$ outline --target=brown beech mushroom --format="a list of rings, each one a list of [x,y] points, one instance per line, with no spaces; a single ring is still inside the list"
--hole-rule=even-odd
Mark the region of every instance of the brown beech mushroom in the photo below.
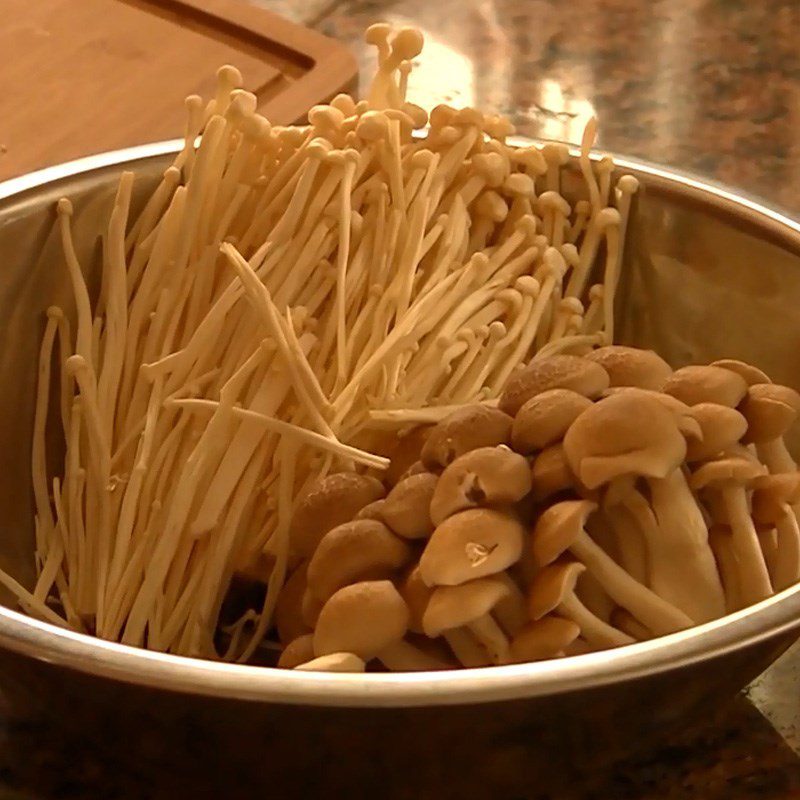
[[[659,391],[673,372],[669,364],[653,351],[617,345],[607,345],[589,353],[584,357],[603,367],[609,376],[611,387],[623,386],[638,387],[645,389]]]
[[[301,599],[301,615],[302,621],[308,630],[312,630],[316,625],[318,618],[324,604],[325,603],[314,595],[307,586]]]
[[[598,648],[613,647],[633,643],[634,639],[594,615],[580,600],[575,593],[578,578],[586,569],[582,563],[566,561],[555,563],[543,568],[531,585],[528,596],[528,609],[532,620],[538,620],[555,611],[579,625],[581,636],[591,645]]]
[[[385,479],[388,485],[392,486],[402,479],[411,467],[421,459],[421,454],[432,430],[430,425],[420,425],[403,432],[398,435],[393,445],[386,454],[390,459],[390,464],[385,474]]]
[[[450,464],[454,459],[474,449],[508,444],[510,440],[512,421],[511,417],[495,408],[477,404],[463,407],[453,412],[433,427],[421,453],[421,459],[425,466],[433,470],[440,470]]]
[[[302,635],[310,632],[312,628],[304,622],[302,614],[302,604],[307,585],[306,575],[308,563],[303,561],[291,574],[284,584],[279,594],[274,613],[274,620],[280,641],[286,645],[295,640]]]
[[[314,659],[313,638],[313,634],[309,633],[299,636],[287,644],[281,653],[277,663],[278,668],[292,669],[301,664],[305,663]]]
[[[634,579],[607,554],[585,531],[585,523],[588,516],[596,510],[596,504],[583,500],[560,502],[546,509],[538,519],[532,537],[533,552],[538,564],[543,567],[552,563],[568,551],[585,566],[617,604],[627,609],[638,619],[655,633],[663,634],[693,626],[693,621],[687,615]]]
[[[770,378],[762,371],[754,366],[738,360],[732,359],[721,359],[711,363],[711,366],[718,367],[729,370],[737,374],[744,379],[747,385],[770,383]]]
[[[395,485],[386,498],[380,510],[381,518],[396,534],[406,539],[421,539],[428,538],[434,530],[434,524],[431,518],[431,503],[438,480],[437,476],[428,472],[420,472],[406,477]]]
[[[643,625],[624,608],[618,607],[612,611],[610,618],[610,623],[616,628],[622,631],[636,641],[646,641],[653,638],[652,632]]]
[[[410,561],[412,554],[408,544],[391,532],[381,521],[361,519],[345,523],[329,531],[324,535],[312,557],[307,570],[307,584],[314,596],[323,602],[342,587],[360,581],[387,578]]]
[[[568,461],[562,444],[558,443],[550,446],[541,451],[534,459],[531,469],[531,489],[533,499],[537,502],[542,502],[562,492],[569,491],[577,491],[580,487],[580,483],[573,472]]]
[[[760,525],[775,526],[775,557],[771,561],[764,553],[774,591],[780,591],[800,580],[800,529],[797,516],[796,508],[800,502],[800,472],[793,472],[763,476],[753,481],[752,514],[754,521]],[[765,541],[761,535],[762,549]]]
[[[525,663],[554,658],[563,656],[578,639],[580,632],[579,626],[571,620],[553,616],[549,616],[529,623],[513,638],[510,644],[510,658],[513,663]]]
[[[382,498],[366,505],[355,515],[354,519],[358,520],[362,519],[366,519],[382,521],[382,510],[385,504],[385,498]]]
[[[428,586],[455,585],[503,571],[518,561],[522,552],[525,535],[525,530],[519,520],[510,514],[498,510],[481,508],[463,511],[448,518],[437,527],[422,553],[419,564],[421,577]]]
[[[293,549],[305,557],[311,556],[322,538],[329,530],[345,522],[351,521],[359,510],[383,496],[385,492],[382,484],[377,479],[352,472],[330,474],[314,484],[300,501],[293,515],[290,530],[290,539]]]
[[[439,586],[434,590],[423,617],[424,632],[433,639],[446,632],[463,627],[468,629],[487,652],[492,664],[503,664],[509,661],[509,642],[507,636],[491,615],[492,610],[508,593],[508,587],[501,581],[494,578],[481,578],[455,586]]]
[[[700,461],[709,459],[730,448],[740,441],[747,431],[748,423],[744,416],[735,409],[714,403],[699,403],[691,408],[692,415],[699,424],[701,429],[702,438],[687,440],[687,453],[686,460],[690,462]]]
[[[556,355],[532,361],[527,367],[521,369],[510,378],[500,398],[499,409],[512,416],[516,415],[525,403],[533,397],[545,391],[558,388],[569,389],[588,398],[597,398],[609,385],[609,376],[601,366],[582,357],[567,355]]]
[[[514,418],[511,435],[512,446],[517,452],[527,455],[561,441],[565,433],[578,416],[591,405],[591,400],[568,389],[553,389],[535,395],[522,406]]]
[[[502,445],[497,447],[483,447],[461,455],[447,466],[435,485],[430,504],[430,516],[436,526],[448,517],[460,511],[481,506],[509,505],[519,501],[527,495],[531,487],[531,474],[526,458]]]
[[[664,393],[637,387],[610,387],[603,396],[622,395],[627,395],[632,397],[641,396],[647,397],[660,403],[671,412],[680,431],[688,441],[698,441],[702,439],[702,432],[699,422],[694,418],[691,407],[676,398]]]
[[[721,499],[726,519],[715,521],[726,523],[732,530],[732,544],[739,566],[741,577],[741,600],[746,606],[764,599],[773,593],[767,568],[761,549],[757,532],[748,505],[747,489],[755,479],[765,474],[766,470],[763,466],[740,457],[730,456],[702,464],[690,478],[692,488],[717,493]]]
[[[364,672],[366,668],[366,662],[354,654],[345,652],[337,652],[318,657],[294,667],[295,670],[303,671],[322,672],[359,673]]]
[[[680,584],[671,585],[667,598],[696,622],[714,619],[724,614],[724,595],[712,553],[708,544],[705,519],[687,483],[682,467],[686,453],[686,442],[678,427],[674,413],[656,398],[645,392],[630,390],[601,399],[578,418],[565,436],[564,446],[571,468],[590,490],[617,481],[608,490],[621,499],[637,477],[645,478],[650,492],[652,506],[665,547],[669,545],[669,562],[684,564],[684,572]],[[650,553],[649,563],[655,565],[658,554]]]
[[[732,370],[720,367],[702,365],[692,365],[676,370],[663,385],[662,391],[691,406],[701,403],[715,403],[735,408],[745,396],[748,388],[745,379]]]
[[[508,594],[498,602],[494,609],[494,616],[507,634],[513,637],[518,631],[522,629],[529,620],[526,598],[516,581],[506,572],[496,573],[494,578],[501,581],[507,588]]]
[[[365,581],[344,587],[331,596],[321,611],[314,633],[314,651],[317,657],[342,652],[353,653],[366,662],[377,658],[390,669],[406,670],[419,669],[439,669],[441,665],[405,641],[404,637],[408,629],[409,611],[402,597],[392,583],[385,581]]]
[[[797,466],[784,444],[783,437],[795,421],[800,410],[800,394],[788,387],[775,384],[768,383],[751,385],[739,408],[748,423],[748,431],[741,441],[755,444],[759,457],[771,472],[790,472],[796,470]]]

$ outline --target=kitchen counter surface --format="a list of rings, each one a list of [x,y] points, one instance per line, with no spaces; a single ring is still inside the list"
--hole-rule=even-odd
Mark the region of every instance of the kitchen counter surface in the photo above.
[[[800,201],[800,3],[791,0],[495,0],[259,0],[263,5],[352,44],[366,77],[372,71],[372,53],[360,42],[365,26],[379,20],[418,26],[427,38],[426,50],[410,82],[410,97],[424,106],[444,102],[506,113],[522,134],[577,141],[588,117],[598,115],[601,148],[659,162],[718,179],[797,212]],[[735,701],[723,723],[689,735],[636,762],[621,765],[591,788],[576,789],[576,797],[610,800],[787,800],[800,797],[800,647],[795,647]],[[159,794],[140,775],[109,773],[100,760],[73,743],[68,747],[34,726],[8,722],[0,740],[0,799],[209,796],[189,790]],[[492,797],[491,787],[476,788],[475,798]]]

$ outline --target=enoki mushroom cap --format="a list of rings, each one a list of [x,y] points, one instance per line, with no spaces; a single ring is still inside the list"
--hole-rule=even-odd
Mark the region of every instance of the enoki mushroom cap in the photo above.
[[[689,484],[692,489],[698,490],[723,484],[738,484],[746,486],[767,473],[766,467],[755,461],[737,456],[728,456],[703,464],[690,477]]]
[[[793,506],[800,503],[800,471],[761,476],[753,480],[752,511],[752,517],[758,524],[774,524],[786,514],[786,506]]]
[[[422,462],[430,469],[440,469],[450,464],[455,458],[480,447],[490,447],[509,443],[513,421],[511,417],[497,409],[478,404],[465,406],[453,412],[433,427],[421,451]]]
[[[350,652],[367,661],[392,644],[401,640],[407,631],[409,619],[409,612],[404,600],[391,582],[384,580],[360,582],[340,589],[327,602],[320,613],[314,633],[314,653],[319,656],[340,652]]]
[[[382,522],[362,519],[350,521],[332,529],[323,536],[308,566],[307,579],[309,589],[320,600],[325,601],[339,589],[349,584],[361,581],[388,578],[396,570],[402,567],[411,560],[412,554],[408,544],[391,532]]]
[[[578,538],[583,532],[587,519],[597,508],[597,504],[587,500],[567,500],[555,504],[546,509],[537,520],[531,539],[531,544],[535,561],[541,567],[549,565],[562,555]]]
[[[514,419],[511,435],[512,446],[520,453],[527,454],[543,449],[561,440],[569,428],[581,413],[591,406],[591,401],[584,396],[568,389],[552,389],[536,395],[526,402],[519,410]]]
[[[427,471],[407,476],[397,483],[387,496],[380,509],[380,517],[398,535],[407,539],[416,539],[429,538],[435,527],[431,517],[430,509],[438,479],[436,475]]]
[[[595,350],[584,356],[589,360],[599,364],[605,369],[609,376],[611,386],[630,386],[659,391],[673,372],[668,363],[653,351],[616,345],[609,345]]]
[[[770,441],[782,437],[795,421],[800,410],[800,395],[793,389],[778,384],[764,383],[750,386],[745,397],[740,406],[740,410],[747,421],[748,430],[741,440],[745,443]]]
[[[531,489],[531,474],[526,458],[502,445],[497,447],[483,447],[461,455],[445,469],[435,486],[430,504],[430,517],[437,526],[448,517],[460,511],[473,507],[513,504],[525,497]]]
[[[578,562],[565,561],[560,563],[555,563],[545,567],[535,576],[528,593],[528,609],[531,619],[538,620],[556,609],[568,595],[574,592],[579,577],[585,570],[585,566]]]
[[[293,516],[290,529],[290,540],[293,548],[303,556],[311,556],[325,533],[338,525],[351,520],[360,509],[385,495],[383,485],[375,478],[350,472],[331,474],[314,484],[300,501]]]
[[[524,663],[552,658],[559,655],[580,636],[580,627],[573,621],[558,616],[549,616],[527,624],[510,642],[511,659],[513,663]]]
[[[448,518],[436,528],[420,559],[419,565],[422,578],[427,585],[456,585],[503,571],[518,561],[522,553],[525,531],[520,521],[510,514],[498,510],[480,508],[463,511]]]
[[[699,423],[702,434],[702,439],[694,439],[687,442],[687,461],[693,462],[709,459],[721,452],[727,450],[743,438],[748,427],[747,421],[743,415],[733,408],[713,403],[701,403],[691,408],[693,418]]]
[[[736,408],[747,393],[747,384],[744,378],[731,370],[720,367],[693,365],[684,367],[674,372],[663,385],[662,391],[675,397],[690,406],[705,402],[715,403]]]
[[[566,355],[557,355],[532,361],[527,367],[518,371],[508,382],[500,398],[498,407],[513,417],[528,400],[545,391],[558,388],[569,389],[588,398],[598,397],[609,385],[609,375],[600,365],[581,357]]]
[[[592,490],[622,475],[636,475],[663,479],[682,463],[686,454],[686,443],[679,429],[674,416],[659,400],[639,392],[624,392],[604,398],[585,411],[571,426],[564,439],[564,449],[571,468],[585,486]]]
[[[449,630],[465,626],[489,613],[503,599],[509,595],[509,587],[502,581],[488,576],[456,586],[440,586],[433,591],[422,619],[424,632],[428,636],[434,638]]]

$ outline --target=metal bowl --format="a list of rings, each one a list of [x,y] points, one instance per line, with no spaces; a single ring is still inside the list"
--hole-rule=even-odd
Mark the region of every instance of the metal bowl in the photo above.
[[[290,796],[359,796],[365,786],[380,786],[380,796],[473,796],[478,785],[501,797],[562,786],[564,782],[652,744],[676,729],[710,718],[794,641],[800,628],[800,585],[741,612],[691,630],[615,650],[551,662],[428,674],[324,675],[231,665],[152,653],[67,632],[0,606],[0,683],[14,714],[41,717],[112,759],[164,764],[175,776],[177,753],[189,758],[193,775],[236,774],[248,797],[260,786]],[[784,215],[722,187],[649,165],[617,158],[618,169],[636,175],[644,187],[634,207],[618,312],[621,341],[655,348],[675,366],[727,356],[753,361],[778,380],[798,387],[800,340],[800,225]],[[54,202],[63,194],[73,198],[77,253],[90,272],[121,167],[136,170],[139,201],[165,168],[178,145],[168,142],[96,156],[0,183],[0,335],[6,344],[0,353],[0,518],[3,530],[0,565],[23,581],[32,579],[32,499],[29,484],[29,456],[37,355],[45,308],[55,302],[71,310],[69,286],[54,228]],[[226,782],[229,797],[237,788]]]

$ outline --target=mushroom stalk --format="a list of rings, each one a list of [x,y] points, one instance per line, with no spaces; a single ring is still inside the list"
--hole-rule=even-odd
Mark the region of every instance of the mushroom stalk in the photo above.
[[[475,637],[480,644],[488,653],[492,663],[496,665],[509,663],[510,659],[509,641],[502,629],[490,614],[486,614],[470,622],[466,626]]]
[[[380,652],[377,657],[387,668],[393,671],[429,671],[447,669],[448,664],[428,654],[404,640],[401,640],[392,644]]]
[[[780,591],[796,583],[800,578],[800,528],[798,524],[797,513],[790,505],[784,505],[784,515],[776,522],[777,541],[775,566],[772,581],[775,591]]]
[[[460,663],[467,668],[472,668],[485,666],[490,663],[487,653],[476,640],[470,631],[465,628],[458,628],[443,632],[442,636]]]
[[[653,510],[665,545],[670,551],[664,554],[664,560],[681,565],[682,577],[680,591],[668,599],[699,623],[723,616],[725,609],[724,594],[711,550],[708,544],[708,532],[703,516],[686,481],[682,469],[678,467],[664,479],[652,478],[648,479]]]
[[[619,646],[634,643],[635,639],[602,620],[590,612],[580,601],[574,593],[569,593],[562,601],[559,608],[564,615],[571,619],[580,627],[582,637],[591,645],[602,648]]]

